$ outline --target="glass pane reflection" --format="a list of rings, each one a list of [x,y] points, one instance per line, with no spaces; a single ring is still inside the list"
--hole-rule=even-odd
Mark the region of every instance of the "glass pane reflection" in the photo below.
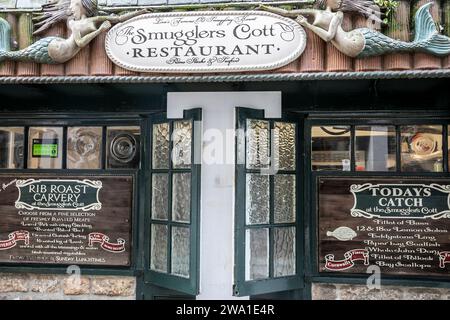
[[[190,256],[190,229],[182,227],[172,227],[172,251],[171,268],[172,273],[179,276],[189,278]]]
[[[312,165],[312,170],[327,170],[350,171],[350,135],[351,137],[350,126],[314,126],[311,133],[312,139],[312,157],[311,161]]]
[[[356,162],[355,167],[356,171],[396,171],[396,132],[394,126],[355,126],[355,142]]]
[[[269,164],[269,131],[270,127],[268,121],[249,119],[247,121],[247,151],[246,155],[247,167],[249,169],[256,169],[267,168]]]
[[[127,126],[123,127],[107,127],[107,168],[121,169],[119,168],[128,169],[135,169],[140,167],[140,127],[136,126]]]
[[[189,168],[191,164],[191,152],[192,130],[192,121],[174,121],[173,138],[173,142],[172,159],[174,168]]]
[[[293,275],[295,274],[296,267],[295,263],[296,259],[295,252],[295,232],[297,228],[293,227],[274,228],[273,239],[274,237],[274,276],[279,277]]]
[[[151,229],[151,257],[150,266],[151,270],[167,273],[167,264],[168,254],[167,250],[168,236],[168,230],[167,226],[163,225],[156,224],[152,224]]]
[[[402,171],[411,172],[443,172],[443,127],[440,125],[412,125],[410,126],[401,126],[401,167]]]
[[[270,199],[269,192],[269,175],[250,174],[246,174],[246,224],[250,225],[253,224],[264,224],[269,222],[270,205],[269,203]]]
[[[102,136],[102,127],[69,127],[67,131],[67,169],[101,169],[101,158]]]
[[[0,168],[5,169],[14,169],[23,168],[23,162],[24,140],[24,129],[21,127],[0,127]]]
[[[170,128],[169,127],[169,123],[161,123],[153,125],[153,138],[152,144],[153,148],[152,153],[152,165],[153,169],[169,169],[169,132]]]
[[[263,279],[268,277],[269,273],[269,228],[259,228],[257,229],[252,229],[246,230],[246,276],[246,280],[250,280]]]
[[[28,168],[37,169],[62,169],[62,157],[63,127],[30,127],[29,130],[28,155]]]
[[[294,123],[278,122],[274,122],[274,131],[273,154],[275,162],[276,163],[275,168],[278,168],[280,170],[295,170],[296,162],[296,126]]]

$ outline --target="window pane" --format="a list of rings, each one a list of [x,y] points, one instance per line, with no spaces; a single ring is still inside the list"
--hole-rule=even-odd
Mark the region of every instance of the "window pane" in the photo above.
[[[356,163],[354,168],[358,171],[396,171],[396,132],[394,126],[356,126],[355,131],[355,157]]]
[[[350,130],[350,126],[314,126],[311,133],[312,139],[312,170],[329,170],[350,171],[350,139],[351,135]]]
[[[296,259],[295,254],[295,227],[285,227],[281,228],[273,228],[274,252],[274,276],[277,277],[293,275],[295,274],[295,263]]]
[[[107,168],[124,169],[136,169],[140,167],[140,127],[126,126],[122,127],[107,127]]]
[[[174,168],[189,168],[191,164],[191,152],[192,130],[192,121],[175,121],[173,131],[173,145],[172,156],[173,164]]]
[[[161,272],[167,272],[167,244],[168,242],[167,237],[168,233],[167,230],[167,226],[163,225],[156,224],[152,224],[151,229],[151,258],[150,269]]]
[[[153,219],[166,220],[168,219],[168,200],[169,194],[168,185],[169,181],[168,174],[161,173],[163,174],[152,174],[152,212],[151,214]]]
[[[295,170],[296,160],[296,125],[292,123],[274,122],[274,146],[275,150],[273,150],[275,157],[276,167],[280,170]]]
[[[269,129],[270,129],[268,121],[256,120],[249,119],[247,122],[247,150],[246,154],[247,158],[247,169],[256,169],[267,168],[269,163]]]
[[[246,280],[251,280],[268,278],[269,274],[269,257],[268,228],[259,228],[257,229],[252,229],[246,230]]]
[[[5,168],[12,169],[23,168],[23,162],[24,140],[24,129],[20,127],[0,127],[0,168],[4,169]]]
[[[416,125],[414,126],[404,126],[400,127],[401,131],[401,167],[402,171],[411,172],[443,172],[443,143],[442,134],[443,128],[439,125]]]
[[[246,179],[246,224],[260,224],[269,223],[269,176],[265,175],[255,174],[247,174]]]
[[[153,124],[153,141],[152,146],[153,144],[152,157],[152,165],[153,169],[169,169],[169,123],[162,123],[158,124]]]
[[[190,251],[190,232],[189,228],[181,227],[172,227],[172,257],[171,262],[172,274],[184,277],[189,277],[189,267],[190,259],[189,261]]]
[[[280,174],[274,176],[274,219],[275,223],[288,223],[295,222],[296,200],[296,184],[295,175]]]
[[[190,223],[190,214],[191,184],[191,173],[173,173],[173,181],[172,210],[172,218],[174,221]]]
[[[28,168],[39,169],[62,169],[62,153],[63,131],[62,127],[29,127],[29,142]]]
[[[69,127],[67,131],[67,169],[100,169],[101,167],[102,132],[102,127]]]

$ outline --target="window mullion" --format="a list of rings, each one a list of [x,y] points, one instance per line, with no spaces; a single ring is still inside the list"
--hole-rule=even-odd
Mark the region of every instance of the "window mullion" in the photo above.
[[[67,126],[64,126],[63,128],[63,132],[62,151],[62,169],[66,169],[67,167],[67,140],[68,138],[67,133],[68,129]]]
[[[273,278],[274,270],[274,261],[273,256],[274,251],[273,234],[274,226],[273,228],[274,222],[274,175],[270,175],[269,178],[269,278]]]
[[[275,172],[269,175],[269,230],[268,228],[269,234],[269,278],[273,278],[274,272],[274,227],[273,229],[274,219],[274,175],[277,173]],[[269,147],[270,145],[269,152],[270,166],[274,169],[275,161],[275,145],[274,132],[275,134],[274,127],[274,122],[269,120]]]
[[[106,166],[107,142],[107,126],[102,126],[102,138],[101,157],[101,169],[105,170],[107,166]]]
[[[448,172],[449,170],[449,166],[448,168],[449,162],[449,155],[448,148],[449,144],[448,137],[449,134],[448,129],[448,125],[444,125],[443,128],[443,152],[443,170],[444,172]]]
[[[400,126],[396,125],[395,127],[396,133],[396,171],[397,173],[401,172],[401,146],[402,148],[401,141],[401,137]]]
[[[172,272],[172,230],[172,224],[169,222],[167,225],[167,230],[168,234],[167,235],[168,239],[167,244],[167,274],[171,274]]]
[[[172,273],[172,219],[173,185],[173,163],[172,158],[173,146],[173,142],[172,138],[173,134],[173,121],[169,121],[169,159],[168,182],[168,203],[169,209],[168,207],[167,228],[168,232],[167,237],[168,235],[167,250],[167,273],[170,274]]]
[[[355,172],[356,164],[355,144],[355,126],[353,125],[349,128],[351,128],[350,133],[350,158],[350,170],[351,172]]]
[[[294,223],[280,223],[262,224],[256,224],[246,225],[246,229],[254,229],[263,228],[282,227],[291,227],[296,226],[296,225],[295,221]]]
[[[29,149],[28,151],[29,137],[29,126],[25,126],[24,129],[24,137],[23,156],[23,168],[26,169],[28,168],[28,155]]]

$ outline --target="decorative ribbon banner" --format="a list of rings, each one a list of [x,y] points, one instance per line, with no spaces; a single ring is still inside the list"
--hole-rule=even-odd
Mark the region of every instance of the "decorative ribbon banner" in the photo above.
[[[9,234],[8,237],[10,239],[0,241],[0,250],[7,250],[12,248],[15,247],[18,241],[24,241],[25,245],[29,245],[29,233],[30,232],[21,230],[19,231],[15,231]]]
[[[92,247],[94,243],[100,243],[100,247],[106,251],[117,253],[124,252],[125,250],[125,240],[121,238],[117,239],[117,243],[113,243],[109,242],[109,237],[104,234],[98,232],[94,232],[89,234],[89,241],[88,246]]]
[[[334,254],[329,254],[325,256],[325,269],[332,271],[340,271],[348,269],[354,266],[354,261],[364,261],[364,265],[369,265],[369,255],[368,250],[364,249],[352,249],[354,250],[347,251],[344,255],[344,260],[334,260]]]
[[[441,268],[445,268],[445,264],[450,263],[450,251],[443,251],[438,253],[439,257],[439,267]]]

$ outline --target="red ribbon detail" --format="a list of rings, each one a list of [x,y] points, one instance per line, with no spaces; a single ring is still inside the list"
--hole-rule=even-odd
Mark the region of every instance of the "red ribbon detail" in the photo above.
[[[25,245],[29,245],[29,232],[27,231],[21,230],[19,231],[15,231],[9,234],[8,236],[8,240],[4,240],[0,241],[0,250],[7,250],[12,248],[15,247],[18,241],[23,241]]]
[[[125,251],[125,240],[121,238],[117,239],[117,243],[113,243],[109,242],[109,237],[102,233],[96,232],[92,233],[90,233],[88,237],[89,241],[88,245],[92,247],[94,243],[100,243],[100,247],[106,251],[117,253]]]
[[[450,251],[441,251],[443,252],[439,252],[439,267],[441,268],[445,268],[445,264],[450,263]]]
[[[353,249],[344,253],[344,260],[335,260],[333,254],[329,254],[325,256],[325,269],[333,271],[340,271],[348,269],[354,266],[354,261],[364,261],[364,265],[369,265],[369,254],[368,250],[364,249]]]

